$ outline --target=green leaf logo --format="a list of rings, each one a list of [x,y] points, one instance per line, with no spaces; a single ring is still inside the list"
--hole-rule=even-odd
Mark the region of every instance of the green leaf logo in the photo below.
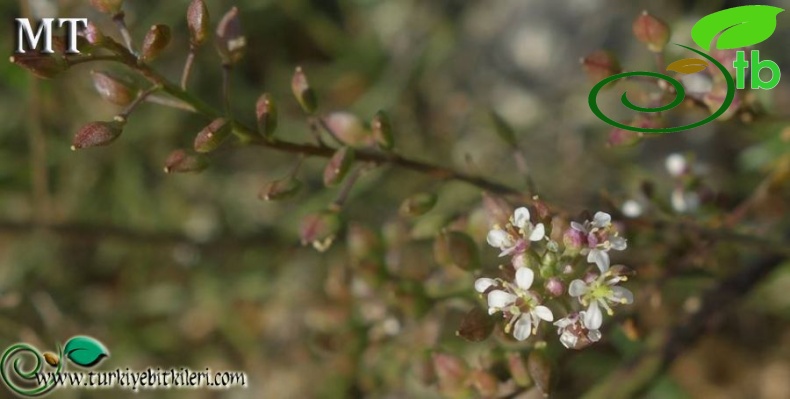
[[[727,9],[705,16],[694,25],[691,32],[692,39],[699,46],[707,51],[711,49],[713,39],[721,32],[715,47],[719,49],[733,49],[757,44],[769,38],[776,29],[776,16],[785,10],[777,7],[761,5],[749,5]]]
[[[84,367],[91,367],[99,363],[105,357],[109,356],[109,351],[97,340],[93,338],[85,336],[77,336],[70,339],[66,344],[64,350],[65,356],[77,365]]]

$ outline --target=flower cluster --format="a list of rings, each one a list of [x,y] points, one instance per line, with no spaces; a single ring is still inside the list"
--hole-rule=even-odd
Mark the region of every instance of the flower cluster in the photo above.
[[[553,322],[561,343],[568,348],[580,349],[600,340],[604,311],[611,316],[616,306],[633,303],[633,293],[619,284],[627,280],[628,269],[620,265],[610,266],[610,250],[625,250],[628,244],[612,224],[611,215],[598,211],[592,219],[579,223],[573,221],[563,235],[563,246],[547,237],[546,226],[542,223],[533,223],[528,208],[517,208],[505,226],[494,225],[487,237],[488,244],[500,250],[499,257],[510,256],[515,273],[513,279],[479,277],[474,284],[475,290],[486,298],[489,315],[501,313],[505,321],[505,333],[512,334],[514,338],[521,341],[538,334],[540,321]],[[561,311],[567,314],[555,322],[555,312]],[[542,284],[534,284],[540,279]]]

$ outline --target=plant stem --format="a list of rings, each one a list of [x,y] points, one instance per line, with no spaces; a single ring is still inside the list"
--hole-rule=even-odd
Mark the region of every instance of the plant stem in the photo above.
[[[128,105],[122,112],[118,114],[115,118],[125,121],[132,112],[150,95],[162,87],[158,85],[155,85],[142,92],[140,92],[133,102]]]
[[[331,210],[338,211],[341,209],[347,200],[351,190],[360,176],[364,166],[357,164],[345,180],[337,197],[333,203],[329,207]]]
[[[194,61],[196,52],[196,48],[194,45],[190,45],[190,49],[187,57],[185,63],[181,79],[180,86],[182,90],[186,90],[186,86],[189,78]]]
[[[232,120],[233,119],[231,111],[230,102],[230,73],[232,66],[228,64],[223,64],[222,69],[222,86],[223,106],[225,115],[228,120]]]
[[[113,14],[112,20],[115,22],[124,41],[127,49],[132,55],[137,54],[133,47],[133,43],[131,35],[125,23],[125,12],[121,11],[114,15]]]

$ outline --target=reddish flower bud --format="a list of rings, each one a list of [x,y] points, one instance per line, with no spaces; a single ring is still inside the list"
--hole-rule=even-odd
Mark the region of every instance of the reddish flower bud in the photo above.
[[[389,117],[385,112],[380,110],[375,114],[371,123],[371,127],[374,139],[379,147],[384,150],[391,150],[394,145],[394,139],[392,133],[391,123]]]
[[[107,145],[119,137],[123,130],[124,123],[120,121],[98,121],[89,123],[81,128],[73,138],[71,149],[74,150],[91,147]]]
[[[546,290],[550,295],[555,297],[559,297],[563,295],[565,291],[564,285],[560,279],[556,277],[552,277],[546,280],[545,285]]]
[[[530,352],[527,362],[530,375],[536,385],[543,394],[547,396],[551,393],[552,383],[552,374],[551,365],[544,351],[539,349],[535,349]]]
[[[130,104],[136,97],[137,91],[129,81],[113,73],[104,71],[91,71],[91,73],[95,89],[104,100],[120,106],[125,106]]]
[[[614,128],[610,131],[608,139],[607,145],[611,147],[621,147],[632,146],[640,142],[643,136],[643,133],[619,128]]]
[[[494,318],[490,317],[485,309],[478,307],[474,307],[465,315],[458,330],[456,331],[456,335],[469,341],[474,342],[484,341],[492,332],[495,324]]]
[[[153,60],[159,56],[164,49],[169,44],[171,37],[170,29],[167,25],[152,25],[144,39],[140,56],[141,60],[148,62]]]
[[[479,251],[477,245],[467,234],[457,231],[442,231],[437,237],[434,242],[434,256],[436,261],[441,265],[450,267],[455,266],[467,271],[477,270],[480,266]]]
[[[346,112],[333,112],[322,119],[328,129],[339,140],[345,144],[352,146],[357,147],[367,144],[370,138],[369,132],[365,128],[361,120],[356,115]]]
[[[15,64],[27,70],[34,75],[40,78],[49,79],[68,69],[68,65],[60,54],[45,54],[33,52],[28,52],[24,54],[17,54],[10,57],[10,62]]]
[[[224,65],[233,65],[240,61],[243,56],[246,49],[246,39],[242,32],[239,15],[237,7],[232,7],[222,18],[219,23],[216,32],[216,46]]]
[[[483,194],[483,203],[488,219],[489,225],[501,225],[503,226],[508,223],[509,219],[513,212],[513,207],[506,201],[502,198],[485,192]]]
[[[224,118],[217,118],[199,132],[194,141],[194,148],[196,152],[203,153],[210,152],[217,148],[224,139],[228,137],[231,131],[231,124],[227,122]]]
[[[494,375],[489,372],[482,370],[473,370],[470,375],[470,380],[474,388],[475,388],[482,398],[495,398],[499,389],[499,382]]]
[[[82,32],[82,36],[92,45],[97,46],[103,44],[106,39],[106,37],[100,29],[92,22],[88,21],[87,25]]]
[[[517,352],[511,352],[507,354],[507,362],[509,371],[511,376],[518,386],[523,387],[528,387],[532,385],[532,379],[529,374],[526,363],[522,355]]]
[[[437,195],[433,193],[417,193],[404,200],[400,207],[400,215],[405,216],[414,217],[423,215],[433,208],[437,201]]]
[[[640,42],[645,43],[650,51],[658,53],[663,51],[664,47],[668,43],[670,34],[669,28],[667,24],[659,19],[651,15],[646,11],[643,11],[641,15],[637,17],[632,26],[634,35]]]
[[[458,396],[459,392],[463,392],[465,387],[465,382],[469,374],[469,370],[464,360],[456,356],[448,354],[434,353],[432,356],[433,366],[439,384],[439,388],[442,393],[447,396],[452,397]]]
[[[563,235],[563,243],[565,246],[565,251],[564,255],[569,256],[573,256],[577,255],[586,244],[586,239],[583,232],[572,228],[568,228]]]
[[[275,201],[290,198],[298,193],[302,186],[302,181],[290,176],[288,177],[270,182],[263,187],[259,193],[258,197],[263,200],[270,201]]]
[[[203,170],[208,166],[208,162],[206,158],[200,154],[194,154],[182,149],[178,149],[171,152],[165,162],[164,173],[180,173],[199,172]]]
[[[258,98],[256,105],[256,112],[258,131],[264,138],[272,138],[278,122],[278,114],[276,104],[268,93],[265,93]]]
[[[317,109],[317,100],[314,92],[310,86],[306,76],[301,67],[297,66],[291,81],[291,86],[293,94],[302,108],[306,113],[311,114]]]
[[[190,43],[194,46],[198,46],[204,43],[208,36],[210,23],[208,10],[204,0],[192,0],[187,10],[187,22],[190,34]]]
[[[315,249],[322,252],[328,249],[334,240],[341,224],[340,217],[336,212],[330,211],[324,211],[308,215],[302,219],[300,230],[300,234],[302,245],[312,244]]]
[[[344,179],[354,162],[355,157],[355,153],[353,149],[349,147],[342,147],[336,151],[327,164],[324,170],[323,179],[324,183],[327,187],[331,187],[337,185]]]
[[[123,0],[90,0],[91,5],[100,12],[112,15],[119,12],[123,4]]]
[[[587,74],[589,80],[596,83],[608,77],[622,72],[619,62],[616,56],[608,51],[602,50],[598,50],[581,59],[583,71]]]

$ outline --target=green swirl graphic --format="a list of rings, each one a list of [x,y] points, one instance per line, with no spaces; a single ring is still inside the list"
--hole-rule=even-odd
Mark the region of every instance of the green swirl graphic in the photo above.
[[[627,98],[627,92],[624,92],[620,101],[629,109],[640,112],[660,112],[669,110],[682,103],[685,97],[685,91],[681,83],[672,77],[658,73],[645,71],[625,72],[611,76],[601,81],[592,88],[588,98],[589,107],[597,117],[612,126],[631,131],[654,134],[660,134],[676,132],[701,126],[718,118],[728,109],[735,96],[735,81],[724,66],[712,57],[702,52],[681,44],[675,44],[696,53],[706,59],[720,70],[727,82],[727,94],[724,101],[718,109],[704,120],[678,127],[656,128],[646,128],[630,126],[614,120],[605,115],[600,109],[597,103],[597,94],[609,83],[619,79],[634,76],[645,76],[664,80],[671,84],[676,90],[676,97],[671,103],[658,107],[641,107],[634,104]]]
[[[44,363],[43,357],[36,348],[28,344],[22,343],[18,343],[8,348],[4,353],[0,362],[0,374],[4,382],[11,390],[20,395],[29,397],[40,396],[47,393],[53,389],[55,385],[54,380],[47,381],[46,385],[40,386],[37,381],[36,375],[40,372]],[[36,362],[34,367],[28,371],[22,370],[20,363],[22,359],[20,358],[15,359],[13,363],[13,370],[17,377],[22,380],[29,381],[38,386],[32,387],[24,387],[17,385],[15,381],[11,379],[8,373],[8,363],[14,356],[26,352],[33,354],[35,358]],[[62,348],[58,345],[58,354],[59,360],[63,358]],[[61,372],[63,361],[60,361],[55,372]]]

